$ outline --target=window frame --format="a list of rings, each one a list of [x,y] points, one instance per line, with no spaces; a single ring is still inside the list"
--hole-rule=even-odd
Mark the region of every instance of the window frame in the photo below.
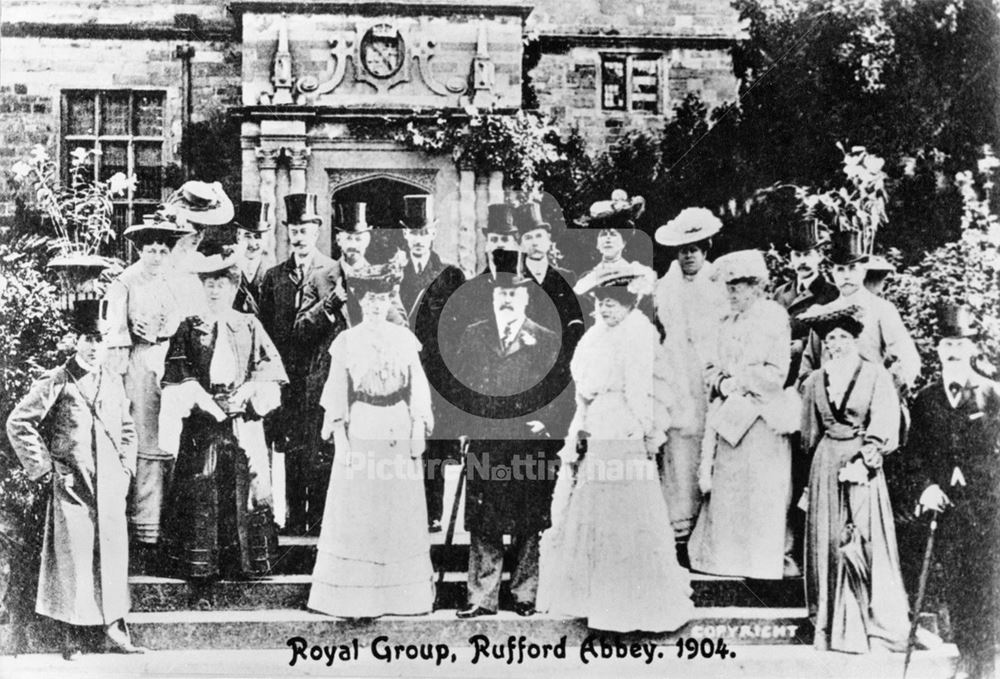
[[[60,90],[59,174],[65,184],[69,182],[70,155],[74,149],[81,147],[90,150],[103,150],[105,144],[124,144],[126,149],[126,161],[125,174],[138,176],[136,160],[136,146],[143,144],[159,144],[161,178],[158,197],[136,197],[136,189],[129,187],[125,196],[111,200],[116,209],[125,206],[124,224],[118,224],[116,240],[109,245],[116,255],[129,260],[133,258],[133,247],[122,238],[122,232],[131,225],[141,221],[141,215],[150,213],[162,202],[164,189],[162,173],[166,165],[167,144],[169,119],[168,110],[168,93],[165,88],[147,87],[129,88],[68,88]],[[101,134],[103,103],[106,97],[128,95],[129,134]],[[161,97],[162,123],[159,135],[136,135],[137,96],[153,94]],[[87,95],[91,96],[94,125],[92,134],[71,134],[70,102]],[[98,155],[93,165],[92,181],[97,181],[101,175],[103,155]]]
[[[598,107],[603,113],[618,114],[629,114],[651,116],[662,116],[667,109],[667,74],[668,54],[664,52],[651,52],[647,50],[636,50],[632,51],[603,51],[599,53],[599,70],[600,85],[598,89]],[[634,98],[634,64],[639,61],[647,61],[656,63],[656,78],[655,111],[635,107],[635,102],[641,100]],[[605,65],[607,61],[624,61],[624,104],[622,108],[610,107],[605,104]]]

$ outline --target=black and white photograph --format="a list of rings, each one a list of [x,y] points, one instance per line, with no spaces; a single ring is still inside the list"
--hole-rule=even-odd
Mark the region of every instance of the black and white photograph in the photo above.
[[[688,679],[1000,679],[1000,0],[2,0],[0,21],[0,677],[32,677],[646,677]]]

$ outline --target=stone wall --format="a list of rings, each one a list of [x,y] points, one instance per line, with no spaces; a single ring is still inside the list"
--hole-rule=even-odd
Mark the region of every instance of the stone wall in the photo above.
[[[84,90],[138,89],[163,91],[165,95],[165,140],[162,159],[166,166],[177,159],[181,134],[182,98],[182,62],[174,56],[175,47],[185,41],[169,40],[101,40],[19,37],[4,37],[4,57],[0,63],[0,166],[8,167],[38,144],[44,145],[53,156],[61,154],[61,92],[71,89]],[[238,47],[228,42],[202,42],[190,42],[196,51],[192,60],[192,120],[197,121],[227,107],[239,105],[241,56]],[[0,186],[0,219],[9,220],[13,207],[6,186]]]

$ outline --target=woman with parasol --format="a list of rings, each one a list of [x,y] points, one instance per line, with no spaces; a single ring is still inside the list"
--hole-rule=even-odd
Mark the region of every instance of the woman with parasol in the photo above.
[[[802,437],[805,450],[814,456],[805,500],[808,504],[806,540],[806,593],[810,614],[815,616],[815,648],[864,654],[874,647],[905,651],[909,628],[907,596],[903,587],[891,506],[882,467],[883,456],[895,450],[898,444],[900,406],[891,375],[882,366],[861,359],[856,341],[863,328],[859,306],[840,308],[817,307],[798,318],[813,328],[830,358],[804,381]]]

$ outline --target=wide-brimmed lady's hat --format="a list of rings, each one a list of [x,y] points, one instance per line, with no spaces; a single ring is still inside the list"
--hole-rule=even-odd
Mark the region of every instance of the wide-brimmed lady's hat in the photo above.
[[[168,198],[165,204],[176,209],[180,220],[200,225],[225,225],[232,221],[234,214],[234,205],[223,190],[221,183],[217,182],[210,183],[192,180],[185,183]]]
[[[880,255],[870,255],[867,259],[865,267],[869,272],[890,274],[897,271],[896,267],[885,257]]]
[[[576,220],[576,224],[589,228],[619,228],[630,229],[635,227],[635,221],[645,212],[646,200],[641,196],[629,196],[627,192],[621,189],[617,189],[612,192],[610,200],[595,201],[590,207],[588,214]]]
[[[590,294],[599,299],[603,297],[626,298],[631,300],[647,292],[647,274],[632,263],[624,265],[603,271],[593,276],[584,276],[573,290],[578,295]]]
[[[390,262],[383,264],[373,264],[363,268],[359,271],[352,274],[347,280],[349,292],[359,299],[369,292],[380,294],[392,292],[402,279],[402,273],[398,266]]]
[[[679,247],[708,240],[717,234],[722,228],[722,221],[708,209],[699,207],[691,207],[683,210],[672,220],[657,229],[654,236],[657,243],[669,247]]]
[[[821,305],[813,307],[795,318],[809,327],[822,339],[833,330],[839,328],[845,330],[853,336],[858,337],[864,328],[862,307],[856,305],[842,306],[835,303],[832,305]]]
[[[125,237],[137,245],[146,242],[161,240],[171,245],[183,236],[196,233],[195,229],[187,223],[178,221],[178,214],[176,210],[167,206],[162,206],[156,212],[143,216],[143,221],[127,228],[123,233]]]
[[[742,250],[729,253],[718,258],[715,262],[715,272],[712,277],[728,284],[742,282],[766,283],[769,279],[769,273],[763,253],[758,250]]]

